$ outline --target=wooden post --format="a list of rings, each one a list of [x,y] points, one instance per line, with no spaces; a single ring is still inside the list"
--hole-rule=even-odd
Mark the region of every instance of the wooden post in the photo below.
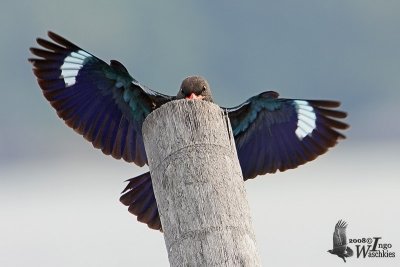
[[[164,234],[165,241],[171,266],[260,266],[260,261],[256,245],[255,236],[252,228],[249,207],[245,195],[243,180],[229,121],[220,108],[215,104],[204,101],[197,101],[180,100],[167,103],[150,114],[146,119],[143,125],[143,136],[151,174],[154,191],[157,202]]]

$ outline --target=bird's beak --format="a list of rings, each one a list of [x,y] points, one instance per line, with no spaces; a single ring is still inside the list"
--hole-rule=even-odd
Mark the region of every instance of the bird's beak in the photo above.
[[[189,100],[201,100],[205,97],[201,95],[197,95],[193,93],[190,94],[192,95],[185,97],[185,98]]]

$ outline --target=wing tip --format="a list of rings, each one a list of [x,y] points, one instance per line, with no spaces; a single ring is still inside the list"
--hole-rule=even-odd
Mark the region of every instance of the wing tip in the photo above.
[[[335,108],[339,107],[341,104],[341,102],[336,100],[304,100],[318,107]]]

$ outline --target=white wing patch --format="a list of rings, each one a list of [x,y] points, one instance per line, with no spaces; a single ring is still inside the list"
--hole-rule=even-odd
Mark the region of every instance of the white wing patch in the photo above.
[[[76,75],[77,77],[79,71],[83,66],[84,61],[88,58],[93,56],[88,53],[82,50],[78,50],[77,52],[72,52],[65,58],[63,63],[60,68],[61,70],[61,74],[60,78],[64,79],[64,80],[66,87],[70,87],[76,83]]]
[[[299,100],[294,100],[295,103],[297,114],[298,119],[297,124],[297,128],[295,132],[298,138],[301,140],[308,135],[310,135],[316,127],[316,115],[312,106],[311,107],[307,101]]]

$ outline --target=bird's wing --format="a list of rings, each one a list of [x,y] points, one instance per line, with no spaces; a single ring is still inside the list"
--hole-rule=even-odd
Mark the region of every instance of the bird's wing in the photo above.
[[[335,229],[337,228],[338,234],[340,236],[341,244],[343,245],[347,245],[347,239],[346,235],[347,223],[344,221],[339,221]]]
[[[339,220],[335,226],[335,229],[333,235],[333,248],[343,250],[343,253],[346,249],[347,243],[346,233],[346,229],[347,225],[345,221]]]
[[[46,98],[56,110],[58,115],[72,128],[92,143],[94,147],[101,149],[106,155],[110,154],[117,159],[122,158],[129,162],[133,162],[140,166],[148,162],[144,148],[141,130],[144,119],[152,110],[173,99],[173,97],[160,94],[142,85],[132,78],[124,66],[113,59],[110,65],[65,39],[57,34],[49,32],[50,41],[38,38],[37,42],[41,48],[31,48],[31,52],[37,57],[28,60],[33,64],[33,71]]]
[[[328,148],[334,146],[339,138],[346,138],[336,130],[346,129],[348,125],[338,120],[346,117],[346,113],[334,109],[341,104],[335,101],[290,99],[278,98],[278,92],[268,91],[253,97],[237,107],[227,109],[234,135],[239,159],[243,174],[245,180],[260,175],[294,168],[309,161],[326,152]]]

